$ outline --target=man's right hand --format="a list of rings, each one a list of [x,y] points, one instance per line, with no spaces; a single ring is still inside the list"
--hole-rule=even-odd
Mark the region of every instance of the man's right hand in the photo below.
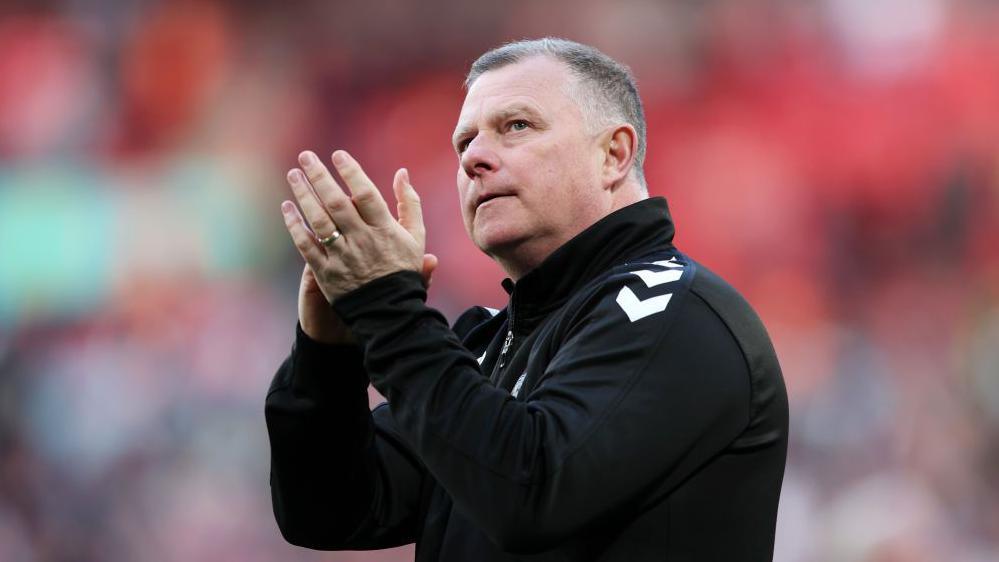
[[[299,321],[304,332],[312,339],[319,342],[329,344],[352,344],[357,342],[349,329],[338,316],[321,290],[309,265],[305,263],[301,279],[298,304]]]

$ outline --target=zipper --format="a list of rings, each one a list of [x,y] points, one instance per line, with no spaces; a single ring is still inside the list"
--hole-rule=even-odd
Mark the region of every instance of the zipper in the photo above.
[[[508,321],[508,329],[497,363],[498,366],[497,371],[498,376],[502,378],[503,369],[505,366],[510,352],[513,346],[515,330],[515,317],[514,313],[516,301],[516,289],[513,290],[510,301]]]
[[[503,367],[505,366],[507,354],[513,342],[514,335],[513,330],[512,323],[511,323],[502,347],[498,361],[498,372],[502,372]]]
[[[504,368],[507,364],[515,339],[515,311],[517,300],[517,292],[515,286],[510,295],[510,300],[508,308],[508,316],[507,331],[494,371],[494,383],[497,385],[502,378]]]

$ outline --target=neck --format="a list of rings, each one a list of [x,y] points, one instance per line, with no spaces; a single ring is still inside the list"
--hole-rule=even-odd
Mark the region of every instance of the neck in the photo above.
[[[542,263],[549,255],[581,232],[607,215],[627,206],[647,198],[647,194],[637,181],[629,178],[630,181],[623,182],[608,192],[609,197],[601,211],[583,221],[578,222],[569,229],[564,229],[555,236],[530,238],[510,247],[490,253],[490,257],[497,262],[509,277],[515,282]]]
[[[576,232],[566,233],[563,237],[555,238],[533,238],[526,240],[507,250],[491,253],[490,257],[499,264],[509,278],[516,282],[522,277],[542,263],[549,255],[564,244],[574,236],[584,229],[580,228]]]

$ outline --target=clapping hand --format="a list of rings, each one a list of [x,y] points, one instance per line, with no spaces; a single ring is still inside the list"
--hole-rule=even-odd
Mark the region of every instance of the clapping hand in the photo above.
[[[408,270],[420,273],[428,286],[438,258],[425,252],[425,235],[420,198],[411,184],[407,169],[398,169],[393,180],[393,190],[397,203],[398,220],[392,216],[384,199],[358,163],[346,151],[338,150],[332,154],[332,163],[350,191],[349,196],[314,152],[306,151],[299,155],[300,168],[290,169],[287,178],[299,207],[289,200],[281,204],[285,225],[296,247],[306,262],[299,294],[299,318],[303,331],[313,339],[326,343],[348,343],[354,341],[349,331],[329,305],[342,295],[374,279],[399,271]]]

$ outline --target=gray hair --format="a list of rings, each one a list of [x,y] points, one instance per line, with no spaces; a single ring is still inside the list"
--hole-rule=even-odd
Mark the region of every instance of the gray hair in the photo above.
[[[577,84],[568,91],[581,108],[588,127],[592,129],[626,121],[635,129],[638,139],[634,169],[641,187],[646,188],[642,167],[646,151],[646,125],[643,108],[635,80],[628,68],[595,48],[562,38],[545,37],[541,39],[516,41],[502,45],[483,54],[473,63],[465,80],[465,88],[469,88],[485,72],[506,66],[534,56],[550,56],[565,64],[577,79]]]

